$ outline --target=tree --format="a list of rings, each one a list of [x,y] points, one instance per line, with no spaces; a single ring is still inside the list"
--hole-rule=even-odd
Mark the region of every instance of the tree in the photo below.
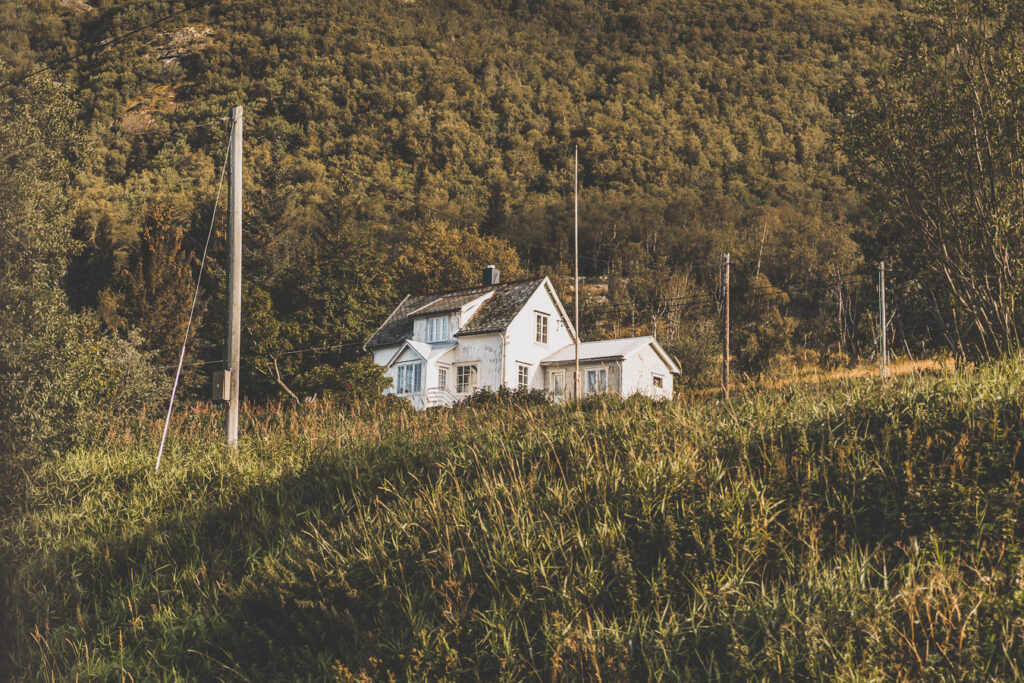
[[[738,306],[734,334],[736,355],[741,370],[753,373],[764,373],[774,359],[791,351],[793,334],[797,326],[797,321],[783,312],[790,299],[786,293],[774,287],[763,274],[750,279],[749,293],[742,307]]]
[[[482,269],[488,265],[496,265],[501,272],[502,281],[510,281],[524,277],[526,273],[521,266],[515,248],[502,238],[480,235],[476,228],[453,228],[442,222],[437,221],[411,227],[395,250],[394,268],[399,280],[397,287],[399,293],[424,293],[480,285]]]
[[[26,467],[43,454],[58,452],[70,443],[98,408],[108,412],[118,405],[136,406],[138,401],[149,397],[160,385],[146,355],[137,353],[131,343],[101,336],[92,316],[72,314],[62,285],[69,257],[77,247],[71,237],[70,210],[67,189],[71,184],[72,160],[82,153],[81,137],[73,124],[74,109],[64,90],[44,77],[36,77],[21,87],[0,90],[0,283],[0,430],[0,509],[12,479],[10,469]]]
[[[868,96],[857,100],[846,122],[846,147],[853,175],[867,199],[863,245],[872,257],[889,261],[897,296],[917,288],[924,293],[919,309],[930,311],[948,332],[958,356],[994,356],[1019,348],[1023,309],[1021,300],[1024,284],[1024,136],[1024,55],[1019,46],[1024,23],[1024,5],[1014,0],[927,0],[905,24],[900,35],[898,55],[888,72],[874,83]]]
[[[362,346],[372,331],[384,318],[394,302],[393,273],[378,245],[367,235],[323,232],[309,255],[291,263],[263,283],[245,282],[246,313],[243,338],[249,365],[267,385],[251,387],[248,395],[273,394],[278,390],[295,400],[315,394],[331,394],[342,400],[376,397],[386,385],[378,368],[361,360]]]
[[[73,247],[65,190],[69,183],[69,156],[74,153],[78,139],[72,130],[73,107],[59,87],[45,79],[35,79],[30,87],[0,92],[0,282],[5,283],[0,289],[0,366],[0,453],[7,456],[27,447],[30,442],[47,442],[60,434],[43,420],[52,416],[54,425],[62,425],[61,414],[68,408],[55,366],[61,359],[61,350],[76,336],[60,283]]]
[[[175,360],[187,325],[194,287],[192,266],[198,261],[194,255],[183,247],[185,228],[182,220],[173,216],[170,208],[163,204],[155,204],[146,215],[140,238],[122,278],[122,289],[116,296],[120,299],[118,327],[125,331],[134,327],[143,334],[147,348],[157,351],[162,359],[169,363]],[[194,326],[199,327],[196,319]]]

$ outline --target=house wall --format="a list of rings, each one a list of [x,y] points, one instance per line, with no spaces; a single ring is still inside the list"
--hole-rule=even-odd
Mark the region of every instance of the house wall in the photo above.
[[[518,364],[525,364],[529,369],[529,389],[542,390],[546,388],[546,374],[540,367],[540,361],[562,347],[574,342],[574,338],[562,317],[552,296],[545,285],[540,285],[510,324],[506,332],[507,348],[507,361],[505,365],[504,384],[514,390],[518,385]],[[548,342],[544,344],[536,342],[536,313],[547,313],[549,322],[548,333]]]
[[[394,345],[390,346],[376,348],[371,351],[374,363],[380,366],[385,366],[394,356],[401,345]],[[391,385],[384,390],[383,394],[389,394],[394,393],[394,385],[397,380],[396,372],[393,366],[389,370],[385,371],[384,376],[392,380]]]
[[[639,393],[655,398],[671,399],[673,395],[673,376],[669,368],[664,361],[651,346],[647,345],[629,356],[623,362],[623,396]],[[653,378],[655,374],[661,376],[663,384],[662,388],[655,387]]]
[[[448,375],[449,389],[454,395],[456,388],[456,368],[463,364],[477,364],[477,380],[476,389],[496,390],[500,385],[502,374],[502,342],[499,334],[490,334],[474,335],[457,338],[458,344],[444,357],[444,361],[450,365]],[[471,392],[455,395],[459,398],[463,398]]]
[[[622,393],[622,379],[623,375],[621,361],[593,361],[589,362],[581,360],[580,365],[580,372],[581,380],[580,385],[583,396],[589,396],[586,379],[588,370],[604,369],[607,371],[608,393]],[[560,401],[571,397],[574,386],[575,363],[543,366],[543,378],[545,391],[553,391],[551,372],[564,372],[565,386],[566,393],[561,396],[552,396],[553,400]]]
[[[392,394],[396,393],[396,386],[398,378],[397,366],[405,362],[422,361],[419,355],[414,352],[407,347],[389,368],[384,371],[384,376],[391,380],[391,385],[384,390],[384,394]],[[382,359],[378,362],[378,350],[374,350],[374,361],[381,365],[389,363],[400,347],[386,347],[388,353],[381,353]],[[424,388],[426,388],[429,375],[425,373],[424,377]],[[424,372],[426,373],[429,369],[425,367]]]

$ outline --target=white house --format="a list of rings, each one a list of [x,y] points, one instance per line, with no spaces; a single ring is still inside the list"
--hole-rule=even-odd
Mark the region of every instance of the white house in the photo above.
[[[495,390],[500,387],[544,390],[556,401],[572,395],[574,384],[576,332],[548,277],[505,283],[500,282],[498,268],[486,267],[482,286],[448,292],[406,297],[364,345],[393,383],[384,391],[407,398],[416,408],[454,404],[478,390]],[[580,367],[583,395],[610,392],[626,395],[641,393],[657,398],[671,398],[674,376],[680,369],[652,336],[580,343]]]

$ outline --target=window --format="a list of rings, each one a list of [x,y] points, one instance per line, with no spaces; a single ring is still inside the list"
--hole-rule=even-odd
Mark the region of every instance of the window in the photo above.
[[[607,369],[598,369],[596,370],[586,370],[586,378],[587,382],[586,387],[587,393],[593,394],[596,393],[605,393],[607,390]]]
[[[448,327],[448,317],[444,316],[442,317],[429,318],[428,323],[427,342],[441,342],[449,340]]]
[[[657,375],[653,375],[653,386],[656,388],[663,388],[663,380],[662,376]]]
[[[447,388],[447,368],[438,368],[438,388]]]
[[[465,365],[456,367],[457,372],[456,379],[456,387],[457,393],[465,393],[473,389],[476,385],[477,369],[477,365]]]
[[[522,390],[528,390],[529,386],[529,367],[520,363],[518,366],[517,389]]]
[[[566,374],[565,371],[552,371],[549,376],[550,380],[550,387],[551,393],[555,396],[563,396],[565,392],[565,378]]]
[[[546,344],[548,341],[548,321],[549,317],[547,314],[537,313],[536,318],[536,342]]]
[[[400,365],[398,367],[396,390],[397,394],[419,394],[422,390],[422,374],[423,364],[419,362]]]

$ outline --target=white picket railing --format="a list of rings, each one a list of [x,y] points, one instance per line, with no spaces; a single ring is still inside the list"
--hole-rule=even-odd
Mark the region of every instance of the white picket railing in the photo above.
[[[451,407],[458,401],[457,397],[445,388],[431,388],[426,391],[424,403],[424,407],[429,407],[440,406]]]

